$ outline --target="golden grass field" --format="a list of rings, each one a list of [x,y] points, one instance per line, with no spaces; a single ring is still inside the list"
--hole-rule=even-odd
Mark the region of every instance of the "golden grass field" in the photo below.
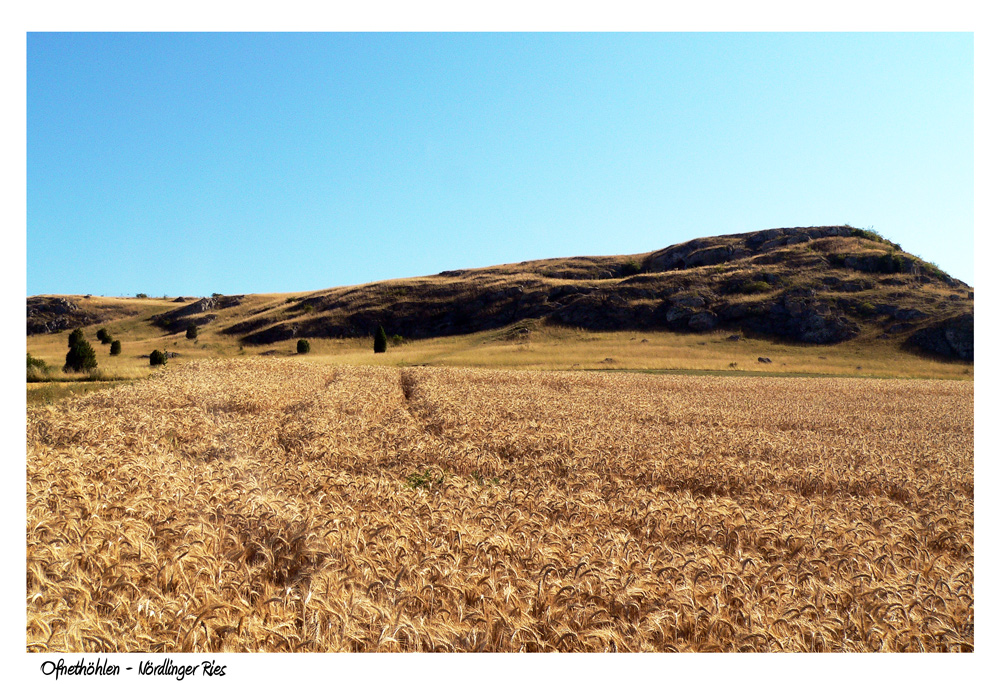
[[[195,359],[154,372],[150,378],[27,409],[27,651],[972,651],[974,646],[973,383],[936,380],[682,376],[470,369],[335,366],[302,358]]]

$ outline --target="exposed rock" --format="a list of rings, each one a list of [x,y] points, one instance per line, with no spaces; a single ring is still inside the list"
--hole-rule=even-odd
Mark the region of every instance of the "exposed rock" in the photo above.
[[[674,305],[680,307],[686,307],[694,309],[700,308],[705,305],[705,299],[699,295],[693,294],[678,294],[670,297],[670,302]]]
[[[692,316],[688,321],[688,326],[692,329],[698,332],[704,332],[715,328],[719,319],[714,313],[708,312],[702,312]]]
[[[927,317],[927,314],[917,309],[898,309],[893,313],[895,320],[908,321]]]
[[[771,359],[767,357],[758,357],[758,362],[761,363],[772,363]]]
[[[675,323],[679,321],[686,320],[694,314],[693,310],[689,308],[678,306],[672,306],[667,312],[665,318],[668,323]]]
[[[774,247],[790,244],[789,240],[793,240],[797,243],[827,237],[852,235],[853,229],[849,226],[824,226],[818,227],[782,228],[752,232],[744,235],[744,246],[751,251],[764,251],[764,245],[770,243]]]
[[[78,306],[64,298],[35,297],[27,299],[26,315],[28,335],[51,333],[87,325],[88,321],[81,320]]]
[[[715,246],[693,251],[686,256],[684,262],[686,268],[717,264],[750,256],[750,252],[744,248],[729,246]]]
[[[970,313],[948,319],[939,323],[917,331],[908,338],[907,343],[926,352],[936,355],[970,361],[974,361],[974,315]]]
[[[92,309],[84,309],[64,297],[37,296],[26,299],[26,333],[30,335],[56,333],[102,322],[124,315],[131,315],[132,310],[121,305],[102,306]]]

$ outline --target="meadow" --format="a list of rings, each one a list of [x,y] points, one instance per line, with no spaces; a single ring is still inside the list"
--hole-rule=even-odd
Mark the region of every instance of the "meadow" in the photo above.
[[[329,341],[314,354],[296,358],[194,358],[159,369],[140,380],[27,409],[27,651],[658,651],[970,651],[974,649],[973,383],[942,380],[669,375],[426,367],[434,348],[404,345],[376,358],[384,366],[332,365],[328,358],[363,353],[359,343]],[[540,343],[498,340],[496,346],[545,366],[544,353],[516,348]],[[657,345],[609,336],[603,344]]]
[[[236,337],[218,332],[220,323],[200,329],[197,339],[187,339],[184,331],[170,334],[150,323],[149,316],[178,307],[168,300],[92,297],[93,307],[130,306],[142,313],[82,328],[98,357],[98,368],[90,374],[63,372],[69,331],[26,337],[27,353],[50,366],[44,382],[27,382],[27,403],[51,403],[73,394],[93,391],[99,385],[147,378],[159,371],[150,368],[148,356],[154,348],[171,353],[170,366],[205,359],[272,357],[293,358],[320,365],[376,365],[396,367],[429,366],[545,370],[637,370],[649,372],[710,373],[752,377],[770,375],[972,380],[974,364],[916,355],[899,349],[899,341],[882,339],[870,332],[858,339],[827,346],[808,345],[742,336],[735,342],[730,331],[697,334],[660,331],[597,332],[529,320],[479,333],[402,341],[391,346],[386,354],[373,355],[371,338],[310,339],[311,351],[306,355],[296,354],[296,339],[264,345],[242,345]],[[286,302],[286,295],[248,295],[242,305],[222,311],[227,321],[240,320],[257,310]],[[99,344],[95,335],[102,327],[122,343],[122,355],[110,356],[108,345]],[[760,357],[772,359],[770,365],[757,362]]]

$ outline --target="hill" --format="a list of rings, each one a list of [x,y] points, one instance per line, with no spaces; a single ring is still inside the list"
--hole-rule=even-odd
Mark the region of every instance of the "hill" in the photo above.
[[[802,343],[828,345],[856,338],[897,340],[903,348],[964,360],[973,360],[973,291],[965,284],[873,232],[845,226],[776,229],[697,239],[646,254],[539,260],[297,294],[216,296],[191,302],[162,303],[148,319],[166,333],[182,332],[191,322],[249,345],[266,345],[295,338],[345,338],[369,336],[380,323],[390,335],[419,339],[493,330],[537,321],[595,331],[647,330],[703,333],[715,331]],[[77,308],[59,320],[43,319],[45,297],[28,299],[28,332],[72,328],[88,314],[92,324],[125,312],[108,305],[102,309],[81,298],[60,298]]]

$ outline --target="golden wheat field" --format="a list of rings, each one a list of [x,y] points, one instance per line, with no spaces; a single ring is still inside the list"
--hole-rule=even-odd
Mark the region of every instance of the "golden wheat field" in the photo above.
[[[973,511],[973,382],[709,377],[417,368],[339,367],[265,358],[195,362],[166,369],[143,381],[27,410],[27,651],[504,651],[972,651],[974,642]]]

